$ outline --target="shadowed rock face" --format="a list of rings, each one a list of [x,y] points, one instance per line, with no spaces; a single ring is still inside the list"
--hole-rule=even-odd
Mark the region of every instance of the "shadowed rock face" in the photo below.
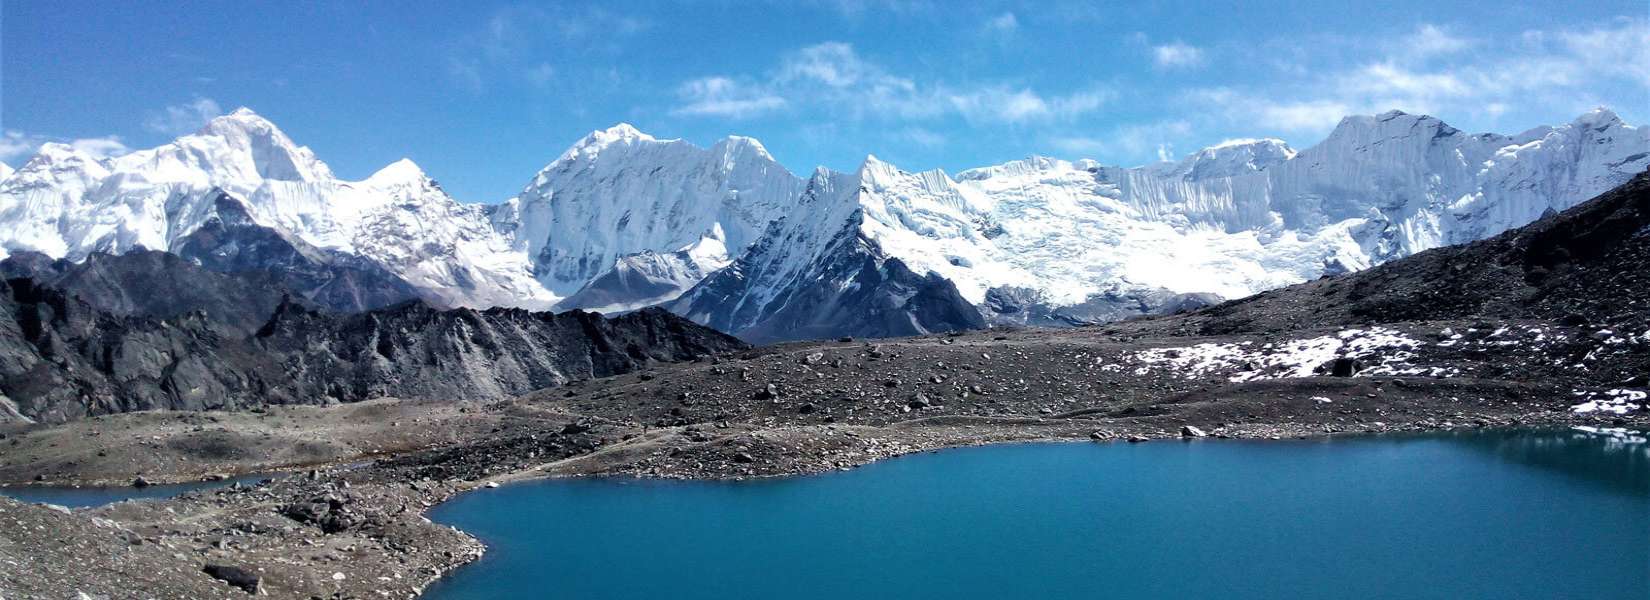
[[[1090,296],[1084,303],[1066,306],[1055,306],[1049,303],[1041,292],[1032,288],[1010,287],[999,287],[988,290],[981,311],[987,320],[995,325],[1064,326],[1081,326],[1145,316],[1159,316],[1175,314],[1218,304],[1221,300],[1218,295],[1207,293],[1176,293],[1165,290],[1117,292]]]
[[[194,232],[178,241],[173,250],[181,257],[208,270],[225,273],[256,274],[321,306],[335,311],[352,312],[380,308],[420,297],[415,288],[397,276],[369,261],[305,246],[253,221],[240,201],[219,191],[214,201],[215,215]]]
[[[265,272],[220,273],[203,268],[170,253],[147,250],[138,250],[120,255],[92,254],[84,262],[76,263],[63,259],[53,260],[39,253],[19,253],[0,262],[0,275],[7,279],[26,278],[41,286],[59,290],[98,311],[117,316],[138,316],[170,319],[197,311],[231,330],[247,334],[262,326],[282,300],[285,290]]]
[[[197,310],[164,320],[110,314],[60,290],[44,287],[28,279],[11,279],[0,287],[0,416],[58,423],[93,415],[152,409],[199,410],[247,408],[264,404],[315,404],[355,401],[382,396],[462,400],[496,399],[573,380],[630,372],[657,362],[689,359],[745,348],[738,340],[658,310],[644,310],[611,319],[579,311],[557,314],[508,309],[442,311],[416,302],[349,316],[325,313],[283,300],[254,335],[239,333]]]
[[[935,274],[917,275],[898,259],[888,259],[879,264],[868,255],[855,264],[845,259],[840,266],[851,283],[840,291],[829,281],[841,281],[833,278],[810,286],[789,290],[779,309],[757,325],[740,333],[741,338],[757,343],[804,339],[821,339],[842,336],[873,337],[905,336],[986,328],[986,324],[976,309],[962,297],[950,281]]]

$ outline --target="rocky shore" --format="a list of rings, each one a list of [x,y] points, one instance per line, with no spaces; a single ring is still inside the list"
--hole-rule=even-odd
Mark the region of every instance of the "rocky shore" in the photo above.
[[[1644,410],[1576,409],[1584,400],[1643,389],[1597,376],[1617,369],[1569,368],[1573,356],[1641,365],[1649,339],[1596,336],[1590,327],[1529,323],[1419,322],[1385,328],[1324,328],[1265,336],[1180,337],[1153,332],[1155,322],[1101,328],[1000,331],[867,342],[852,340],[780,345],[570,384],[496,402],[374,401],[347,405],[286,407],[235,413],[153,412],[106,416],[55,426],[13,427],[0,442],[0,480],[10,485],[169,482],[275,470],[287,472],[262,483],[73,511],[0,498],[0,598],[238,598],[249,593],[278,598],[413,598],[441,575],[482,555],[477,539],[425,519],[426,509],[467,490],[528,478],[597,475],[685,478],[740,478],[798,475],[849,468],[892,456],[958,446],[1046,439],[1127,443],[1200,437],[1275,438],[1487,427],[1590,425],[1650,429]]]

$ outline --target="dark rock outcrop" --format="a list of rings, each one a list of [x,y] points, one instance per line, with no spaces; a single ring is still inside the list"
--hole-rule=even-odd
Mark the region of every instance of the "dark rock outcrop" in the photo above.
[[[677,301],[665,305],[673,311],[720,330],[729,331],[752,343],[849,337],[894,337],[986,328],[986,322],[975,307],[962,297],[952,282],[934,273],[917,274],[897,258],[887,258],[875,242],[861,235],[851,223],[803,268],[796,270],[787,257],[787,241],[779,237],[780,223],[770,226],[770,237],[759,243],[775,247],[754,249],[731,265],[710,275]],[[772,290],[771,295],[752,293],[757,289]],[[751,257],[769,257],[764,262]]]
[[[210,564],[203,567],[203,572],[212,577],[223,581],[250,594],[258,594],[262,579],[251,571],[241,567],[226,565]]]
[[[1149,290],[1095,294],[1078,304],[1063,306],[1052,306],[1037,289],[1012,287],[998,287],[988,290],[981,309],[986,320],[995,325],[1051,326],[1078,326],[1109,322],[1144,316],[1158,316],[1175,314],[1218,304],[1221,300],[1220,296],[1210,293],[1176,293],[1165,290]]]
[[[214,200],[214,214],[198,229],[176,242],[172,251],[187,260],[209,270],[225,273],[257,274],[321,306],[335,311],[354,312],[384,307],[420,297],[417,290],[399,277],[363,258],[328,252],[302,244],[254,221],[241,201],[220,190]]]
[[[260,271],[225,273],[208,270],[174,254],[150,250],[138,250],[120,255],[95,253],[78,263],[30,252],[19,253],[0,262],[0,275],[7,279],[28,278],[38,285],[59,290],[99,311],[119,316],[136,316],[169,319],[196,312],[235,331],[249,333],[263,325],[287,291],[266,273]]]
[[[1286,331],[1310,327],[1469,318],[1546,319],[1573,325],[1604,325],[1643,332],[1650,324],[1644,322],[1645,290],[1650,289],[1650,172],[1645,172],[1617,188],[1570,209],[1491,238],[1459,246],[1437,248],[1363,271],[1269,291],[1154,323],[1153,329],[1207,335]]]
[[[311,404],[354,401],[387,396],[449,400],[501,398],[574,380],[630,372],[654,362],[684,360],[745,348],[740,341],[654,308],[607,319],[593,312],[535,313],[516,309],[438,310],[416,302],[348,316],[326,313],[286,299],[253,335],[231,331],[197,311],[166,319],[117,315],[101,311],[81,299],[26,279],[13,279],[0,286],[0,397],[16,410],[0,411],[34,421],[59,422],[93,415],[152,409],[202,410],[243,408],[266,404]]]

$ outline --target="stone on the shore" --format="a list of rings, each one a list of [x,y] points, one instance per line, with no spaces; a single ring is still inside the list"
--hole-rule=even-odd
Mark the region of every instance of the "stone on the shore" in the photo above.
[[[203,572],[212,577],[221,580],[250,594],[258,594],[261,578],[248,570],[237,566],[216,564],[208,564],[203,568]]]
[[[1330,371],[1330,374],[1335,377],[1350,377],[1356,374],[1361,367],[1355,358],[1347,357],[1339,357],[1333,360]]]
[[[1181,430],[1181,435],[1184,437],[1191,437],[1195,438],[1206,437],[1208,434],[1199,428],[1191,425],[1184,425]]]

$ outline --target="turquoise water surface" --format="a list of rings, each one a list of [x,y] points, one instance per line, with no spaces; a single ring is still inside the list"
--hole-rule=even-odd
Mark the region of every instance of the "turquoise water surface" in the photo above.
[[[938,598],[952,599],[1163,597],[1316,598],[1646,598],[1650,589],[1650,444],[1573,431],[1526,431],[1274,442],[1230,441],[1039,444],[960,449],[900,458],[828,475],[742,482],[655,481],[618,478],[539,481],[468,493],[435,509],[431,518],[473,533],[489,544],[487,556],[435,585],[428,597],[440,600],[483,598],[641,599],[646,598]]]

